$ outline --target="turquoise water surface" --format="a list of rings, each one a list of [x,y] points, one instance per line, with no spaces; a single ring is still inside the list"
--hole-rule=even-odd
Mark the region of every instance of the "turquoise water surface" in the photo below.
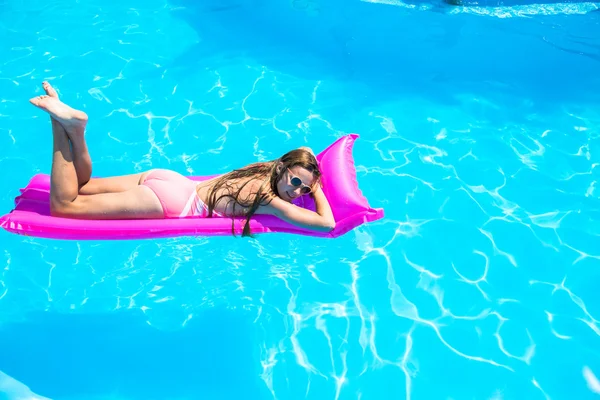
[[[121,241],[58,241],[0,233],[0,398],[120,399],[600,399],[600,167],[600,13],[595,2],[484,8],[450,7],[440,3],[385,1],[150,0],[125,1],[0,1],[0,205],[3,215],[12,209],[14,198],[34,174],[51,172],[51,131],[48,116],[28,103],[30,97],[42,94],[41,81],[50,80],[65,102],[89,114],[87,137],[96,176],[118,175],[165,167],[193,176],[218,173],[256,161],[273,159],[293,148],[307,145],[319,152],[343,134],[359,133],[354,152],[360,187],[372,206],[385,208],[386,217],[333,240],[273,233],[252,239],[225,237]]]

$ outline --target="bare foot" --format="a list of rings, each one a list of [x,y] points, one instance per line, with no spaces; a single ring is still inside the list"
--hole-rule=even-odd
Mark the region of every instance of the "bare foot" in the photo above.
[[[52,86],[48,82],[44,82],[43,87],[47,94],[30,99],[30,103],[47,112],[63,126],[68,135],[83,135],[84,133],[88,118],[86,113],[72,108],[60,101],[56,92]]]
[[[49,82],[45,81],[42,84],[44,90],[48,96],[53,97],[58,99],[59,97],[55,89],[51,86]]]

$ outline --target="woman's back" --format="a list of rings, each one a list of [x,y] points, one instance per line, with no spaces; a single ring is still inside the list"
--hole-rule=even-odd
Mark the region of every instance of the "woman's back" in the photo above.
[[[197,187],[198,196],[205,205],[207,211],[211,210],[219,215],[234,216],[239,216],[246,215],[255,203],[264,201],[273,194],[269,184],[268,172],[273,168],[272,163],[256,163],[201,183]]]
[[[234,216],[241,216],[246,215],[258,197],[266,198],[270,197],[271,191],[269,187],[267,176],[255,175],[236,178],[216,177],[197,185],[197,192],[199,197],[209,210],[212,205],[213,212],[219,215]]]

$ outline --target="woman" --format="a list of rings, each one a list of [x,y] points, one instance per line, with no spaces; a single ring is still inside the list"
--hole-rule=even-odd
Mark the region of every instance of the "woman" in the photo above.
[[[335,225],[331,208],[320,186],[320,173],[316,159],[310,149],[302,148],[291,151],[274,161],[253,164],[243,168],[203,182],[196,182],[170,170],[158,169],[136,174],[106,178],[91,178],[91,160],[84,137],[87,116],[84,112],[73,109],[60,101],[56,91],[48,82],[43,82],[46,95],[31,98],[30,102],[51,115],[53,138],[53,157],[51,173],[50,208],[52,216],[85,219],[126,219],[231,216],[246,216],[243,236],[250,235],[249,220],[253,214],[271,214],[297,226],[320,231],[331,231]],[[295,206],[292,202],[297,197],[309,193],[315,198],[316,212]]]

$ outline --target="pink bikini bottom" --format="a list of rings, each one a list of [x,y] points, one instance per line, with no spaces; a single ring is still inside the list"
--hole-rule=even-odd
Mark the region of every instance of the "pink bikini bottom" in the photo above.
[[[155,194],[159,200],[162,206],[165,218],[208,217],[208,207],[199,197],[196,190],[198,182],[187,178],[179,173],[165,169],[154,169],[149,172],[141,184],[151,189]],[[212,216],[223,216],[214,211]]]

